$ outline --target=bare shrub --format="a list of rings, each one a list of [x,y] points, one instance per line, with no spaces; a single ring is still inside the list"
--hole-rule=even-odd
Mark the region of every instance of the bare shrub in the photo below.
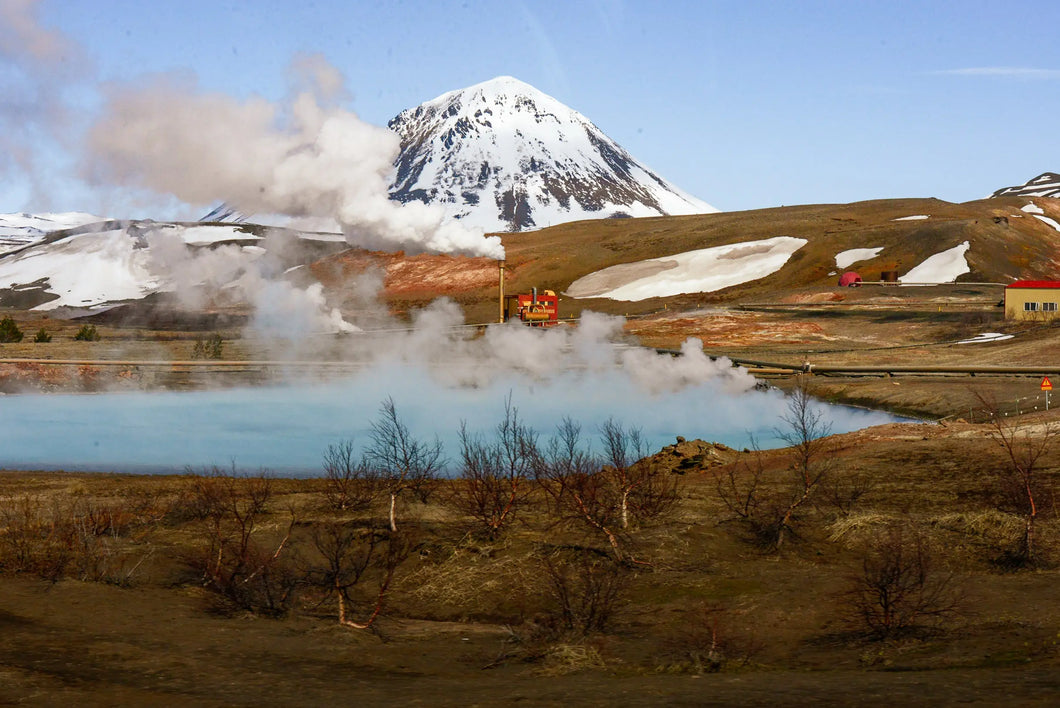
[[[380,481],[380,486],[389,497],[389,522],[392,533],[397,531],[396,508],[399,497],[410,491],[418,494],[424,499],[433,480],[444,463],[441,442],[437,439],[429,443],[414,437],[398,416],[393,399],[388,397],[381,407],[379,417],[372,423],[370,432],[371,442],[365,453],[368,462]]]
[[[823,492],[831,467],[827,439],[831,427],[822,421],[823,414],[813,407],[813,401],[805,381],[801,379],[789,397],[786,412],[781,418],[784,425],[776,430],[776,435],[788,445],[788,465],[778,484],[767,484],[762,454],[752,438],[755,454],[752,462],[735,468],[728,467],[715,473],[715,487],[720,499],[735,519],[739,520],[750,533],[750,539],[754,544],[774,552],[780,551],[792,537],[797,536],[797,527],[818,497],[828,497]],[[831,501],[844,513],[849,513],[858,499],[864,494],[863,484],[859,482],[849,487],[845,485],[832,485]]]
[[[627,566],[599,551],[577,547],[552,548],[539,554],[539,559],[544,585],[545,612],[539,625],[551,638],[570,635],[581,636],[609,630],[625,602],[626,593],[634,574]]]
[[[961,599],[952,574],[936,569],[932,552],[923,535],[905,526],[892,525],[876,533],[867,547],[859,569],[851,578],[845,601],[855,628],[873,638],[887,639],[921,629],[936,628],[944,620],[959,613]]]
[[[340,625],[361,629],[370,628],[382,612],[395,575],[402,562],[408,557],[412,545],[407,535],[389,530],[338,522],[325,522],[314,526],[312,534],[313,545],[317,553],[316,561],[309,564],[303,571],[303,579],[323,596],[321,602],[334,598],[337,606],[337,618]],[[364,620],[358,621],[350,619],[350,610],[363,607]]]
[[[272,480],[265,475],[247,476],[225,473],[217,467],[207,473],[190,477],[192,507],[202,516],[199,532],[199,547],[190,560],[191,565],[201,576],[203,584],[235,607],[261,613],[278,615],[287,611],[297,582],[291,568],[281,559],[297,520],[292,509],[286,528],[272,529],[266,523],[269,502],[272,496]]]
[[[729,607],[721,603],[704,601],[694,604],[682,613],[680,625],[670,640],[672,658],[677,660],[665,667],[670,671],[676,671],[696,673],[712,673],[728,669],[746,666],[761,649],[761,645],[753,633],[739,626],[739,621],[747,613]]]
[[[596,456],[582,439],[580,425],[565,418],[544,450],[535,460],[535,479],[548,497],[551,514],[559,521],[579,525],[603,536],[611,548],[616,560],[629,562],[634,559],[622,548],[629,543],[630,532],[634,527],[667,518],[679,498],[679,478],[656,466],[648,458],[639,430],[625,428],[609,419],[601,429],[605,452],[602,457]]]
[[[380,480],[371,466],[356,454],[353,440],[345,440],[340,443],[329,445],[323,456],[323,468],[325,475],[324,495],[329,506],[336,511],[363,511],[370,508],[379,494]]]
[[[4,524],[0,540],[0,568],[7,572],[29,573],[54,582],[63,577],[73,555],[70,540],[70,529],[60,521],[60,516],[54,505],[48,506],[39,496],[23,495],[6,501],[0,508]]]
[[[529,491],[529,482],[537,452],[536,434],[521,421],[509,395],[505,401],[504,416],[495,428],[493,441],[486,441],[468,431],[465,423],[461,424],[460,434],[461,460],[460,475],[450,483],[449,501],[459,511],[472,519],[480,530],[490,539],[496,539],[516,516]]]
[[[69,500],[50,499],[46,501],[33,495],[23,495],[0,504],[0,518],[4,522],[0,534],[0,570],[21,573],[30,573],[54,582],[66,576],[86,581],[128,584],[136,570],[153,552],[153,548],[143,542],[154,520],[137,515],[125,502],[104,503],[78,495]],[[133,529],[137,529],[137,539],[128,538]]]

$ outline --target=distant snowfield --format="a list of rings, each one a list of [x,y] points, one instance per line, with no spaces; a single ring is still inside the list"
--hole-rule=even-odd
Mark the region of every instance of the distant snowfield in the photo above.
[[[45,248],[33,248],[0,260],[0,288],[16,288],[38,283],[44,284],[44,291],[56,294],[58,299],[39,305],[36,310],[48,310],[65,305],[81,307],[94,305],[109,301],[141,298],[157,289],[159,283],[149,268],[149,257],[147,249],[137,248],[136,243],[124,230],[111,230],[68,237]]]
[[[1005,340],[1013,338],[1014,335],[998,333],[982,333],[970,339],[959,341],[956,344],[970,344]]]
[[[1021,208],[1021,211],[1028,213],[1035,214],[1043,214],[1045,213],[1043,209],[1032,202],[1028,204]]]
[[[52,213],[30,214],[22,213],[0,214],[0,255],[43,240],[44,236],[53,231],[68,229],[105,221],[104,217],[78,212],[67,212],[65,213]]]
[[[807,243],[805,239],[783,236],[769,239],[725,245],[681,253],[670,256],[617,265],[589,274],[573,282],[564,294],[576,298],[598,297],[624,301],[638,301],[654,297],[662,297],[692,293],[711,292],[765,277],[781,269],[794,252]]]
[[[965,256],[970,247],[970,243],[966,241],[952,248],[929,257],[920,264],[898,279],[899,282],[909,284],[923,284],[946,283],[952,282],[961,275],[970,272]]]
[[[930,215],[914,215],[892,219],[892,221],[904,221],[925,220],[930,218]]]
[[[874,258],[883,250],[883,246],[874,248],[864,248],[852,249],[838,253],[835,257],[836,266],[841,269],[845,269],[853,263]]]
[[[66,306],[78,308],[140,298],[172,287],[160,273],[150,242],[150,238],[161,236],[179,239],[190,246],[208,246],[222,243],[260,241],[260,237],[243,231],[236,224],[191,226],[149,222],[136,222],[123,228],[74,234],[48,244],[40,243],[49,232],[99,222],[98,217],[82,214],[55,215],[0,215],[0,224],[13,228],[48,229],[36,234],[28,234],[24,243],[13,243],[6,251],[19,250],[0,259],[0,289],[37,290],[53,294],[56,298],[33,308],[39,312]],[[241,250],[253,257],[266,252],[258,246],[243,245]],[[0,238],[0,256],[3,252],[3,242]]]

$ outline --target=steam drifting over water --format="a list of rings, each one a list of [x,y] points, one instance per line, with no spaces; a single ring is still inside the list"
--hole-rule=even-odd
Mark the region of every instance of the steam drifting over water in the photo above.
[[[679,358],[642,349],[617,346],[612,342],[622,319],[592,314],[579,329],[561,328],[540,332],[515,324],[491,327],[484,337],[473,338],[453,329],[445,311],[456,306],[442,301],[420,315],[417,327],[380,338],[349,335],[352,356],[365,363],[362,373],[322,383],[292,383],[273,387],[186,393],[120,393],[72,396],[9,396],[2,401],[8,423],[0,429],[0,466],[20,468],[113,469],[124,471],[174,471],[206,465],[270,468],[280,474],[314,474],[326,445],[351,437],[362,444],[384,398],[393,397],[399,414],[417,435],[441,438],[451,458],[458,453],[455,441],[462,420],[473,430],[487,431],[493,427],[509,392],[522,417],[543,436],[548,436],[565,415],[576,420],[591,438],[607,418],[641,429],[654,450],[682,435],[744,447],[752,434],[764,447],[779,444],[773,435],[787,404],[781,392],[756,390],[754,378],[723,360],[711,361],[695,340],[687,341]],[[821,411],[836,433],[894,420],[885,414],[822,405]]]

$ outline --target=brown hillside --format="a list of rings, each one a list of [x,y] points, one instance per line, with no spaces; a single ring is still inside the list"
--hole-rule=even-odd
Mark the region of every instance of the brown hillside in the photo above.
[[[684,295],[632,303],[561,297],[561,316],[576,315],[583,309],[630,314],[719,303],[770,300],[810,288],[797,297],[821,300],[835,299],[835,254],[853,248],[884,247],[879,257],[854,265],[866,280],[878,280],[882,271],[897,270],[901,275],[934,254],[969,240],[971,247],[967,257],[971,270],[959,281],[1002,283],[1021,278],[1060,278],[1060,232],[1019,209],[1031,201],[1025,198],[997,198],[957,204],[931,199],[878,200],[846,204],[794,206],[738,212],[669,217],[574,222],[532,232],[501,234],[507,253],[507,291],[526,291],[535,286],[563,292],[576,279],[606,267],[720,245],[790,235],[810,241],[775,275],[713,293]],[[441,294],[455,296],[467,309],[469,321],[491,321],[496,313],[496,268],[485,259],[415,256],[353,255],[349,252],[316,263],[312,272],[331,288],[344,288],[343,277],[373,264],[386,270],[386,295],[392,302],[415,306]],[[1051,217],[1060,220],[1060,200],[1042,198],[1033,200]],[[929,215],[928,220],[894,221],[914,215]]]

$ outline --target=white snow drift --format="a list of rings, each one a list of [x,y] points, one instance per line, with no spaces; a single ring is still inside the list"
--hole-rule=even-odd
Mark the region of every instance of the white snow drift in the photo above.
[[[955,281],[957,277],[971,271],[965,256],[971,245],[967,240],[954,247],[931,256],[899,278],[899,282],[907,284],[926,284],[947,283]]]
[[[883,247],[877,247],[873,248],[860,248],[847,250],[839,253],[835,256],[836,266],[841,269],[845,269],[852,264],[864,260],[868,260],[877,257],[883,249]]]
[[[579,298],[599,297],[625,301],[638,301],[654,297],[663,297],[689,293],[710,292],[766,277],[782,268],[793,253],[807,243],[805,239],[783,236],[769,239],[732,244],[691,251],[663,257],[609,267],[585,276],[572,283],[566,292],[568,296]]]

